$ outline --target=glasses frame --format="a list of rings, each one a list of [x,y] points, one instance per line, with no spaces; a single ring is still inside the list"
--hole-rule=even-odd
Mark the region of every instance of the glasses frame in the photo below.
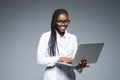
[[[69,18],[68,20],[57,20],[56,22],[60,25],[62,25],[64,23],[66,25],[68,25],[70,22]]]

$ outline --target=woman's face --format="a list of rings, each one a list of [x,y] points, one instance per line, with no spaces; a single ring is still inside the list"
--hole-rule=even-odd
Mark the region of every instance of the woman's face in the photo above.
[[[67,15],[64,13],[63,13],[59,15],[57,19],[56,24],[56,26],[57,24],[56,29],[61,36],[63,36],[66,29],[70,21],[68,19],[68,15]]]

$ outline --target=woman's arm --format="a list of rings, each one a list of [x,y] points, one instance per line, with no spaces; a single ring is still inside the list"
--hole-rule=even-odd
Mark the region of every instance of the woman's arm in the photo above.
[[[37,54],[37,64],[41,64],[47,66],[54,66],[57,61],[58,61],[59,57],[54,57],[56,56],[50,57],[48,53],[48,48],[49,34],[48,33],[44,33],[41,37],[38,45]]]

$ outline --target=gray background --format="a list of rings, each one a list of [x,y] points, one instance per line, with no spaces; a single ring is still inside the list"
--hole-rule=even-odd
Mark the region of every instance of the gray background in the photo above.
[[[119,77],[120,71],[120,58],[119,60],[120,54],[120,22],[120,0],[0,0],[0,80],[42,80],[43,78],[44,69],[45,67],[41,65],[37,65],[36,60],[37,48],[39,39],[42,33],[47,31],[50,30],[50,23],[53,11],[58,8],[62,8],[66,9],[69,13],[71,22],[68,28],[68,31],[77,35],[79,44],[88,43],[100,42],[104,42],[105,44],[97,62],[97,63],[93,64],[92,63],[90,68],[88,68],[84,69],[83,73],[79,74],[76,71],[76,74],[77,80],[120,80],[120,75]]]

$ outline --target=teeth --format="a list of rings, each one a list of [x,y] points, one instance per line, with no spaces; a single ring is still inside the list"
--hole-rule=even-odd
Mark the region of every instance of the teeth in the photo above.
[[[65,29],[65,27],[61,27],[61,29]]]

